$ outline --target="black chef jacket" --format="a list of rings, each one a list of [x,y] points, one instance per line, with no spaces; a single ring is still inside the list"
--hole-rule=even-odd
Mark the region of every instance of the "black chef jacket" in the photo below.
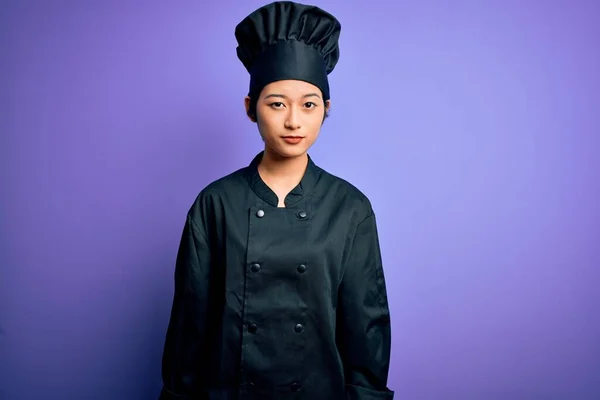
[[[174,298],[164,347],[162,375],[164,386],[159,399],[217,399],[221,400],[318,399],[393,399],[393,392],[387,388],[391,341],[390,318],[375,217],[368,198],[352,185],[316,166],[311,157],[301,183],[285,198],[285,208],[277,208],[278,196],[261,180],[257,168],[262,156],[261,151],[250,165],[212,183],[201,191],[188,213],[176,261]]]

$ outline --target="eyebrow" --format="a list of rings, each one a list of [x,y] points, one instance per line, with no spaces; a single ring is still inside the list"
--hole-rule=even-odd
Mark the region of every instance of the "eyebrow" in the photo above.
[[[266,96],[265,95],[265,99],[276,97],[277,98],[282,98],[287,99],[287,96],[286,96],[282,94],[278,94],[274,93],[275,94],[270,94]],[[320,96],[316,93],[308,93],[301,97],[304,98],[312,97],[316,97],[320,98]]]

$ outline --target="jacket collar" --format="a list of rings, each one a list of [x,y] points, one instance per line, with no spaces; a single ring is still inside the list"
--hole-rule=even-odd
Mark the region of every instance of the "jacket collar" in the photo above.
[[[264,151],[256,155],[250,164],[246,169],[246,174],[249,186],[255,193],[259,197],[264,201],[277,208],[278,202],[277,195],[272,191],[262,179],[258,171],[258,166],[263,157]],[[320,168],[316,166],[309,154],[308,156],[308,162],[306,170],[303,177],[300,182],[287,196],[285,200],[286,207],[292,206],[302,199],[311,192],[315,185],[321,172]]]

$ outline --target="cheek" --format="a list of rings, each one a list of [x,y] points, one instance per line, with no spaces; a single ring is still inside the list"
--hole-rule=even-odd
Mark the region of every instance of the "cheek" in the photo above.
[[[283,122],[279,122],[276,117],[268,115],[261,116],[263,117],[258,117],[258,129],[262,138],[265,140],[269,140],[271,137],[278,136],[279,132],[281,132],[281,127],[283,126]]]
[[[257,119],[261,125],[266,129],[264,130],[269,130],[276,129],[279,125],[283,125],[284,121],[280,113],[273,112],[270,110],[266,110],[258,113]]]
[[[315,135],[319,134],[320,128],[321,130],[323,120],[323,116],[319,114],[320,115],[311,115],[307,120],[307,126],[312,134]]]

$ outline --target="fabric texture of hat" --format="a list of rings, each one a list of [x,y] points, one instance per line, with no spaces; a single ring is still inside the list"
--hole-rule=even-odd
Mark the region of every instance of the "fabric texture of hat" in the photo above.
[[[251,76],[249,96],[258,96],[265,85],[276,81],[289,79],[306,81],[320,88],[326,101],[330,98],[330,93],[327,75],[333,70],[339,59],[339,48],[338,44],[341,28],[339,21],[333,16],[317,7],[288,1],[271,3],[256,10],[239,23],[234,31],[238,43],[237,55]]]

